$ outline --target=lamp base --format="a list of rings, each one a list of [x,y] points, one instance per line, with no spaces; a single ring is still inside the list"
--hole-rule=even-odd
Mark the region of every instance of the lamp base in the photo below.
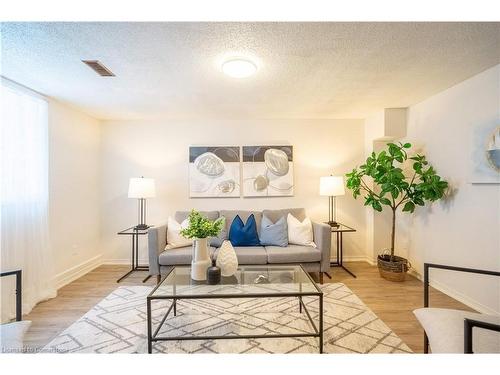
[[[331,226],[332,227],[338,227],[341,225],[338,222],[334,221],[327,221],[329,222],[324,222],[327,224]]]
[[[145,224],[139,224],[135,226],[134,229],[139,230],[145,230],[149,228],[151,226],[149,226]]]

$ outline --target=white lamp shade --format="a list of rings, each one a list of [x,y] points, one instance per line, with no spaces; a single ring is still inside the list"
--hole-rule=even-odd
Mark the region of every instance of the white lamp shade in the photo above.
[[[150,198],[155,197],[155,184],[154,179],[140,177],[142,178],[130,178],[129,184],[128,195],[129,198]]]
[[[320,178],[320,196],[339,196],[345,194],[344,181],[343,176],[328,176]]]

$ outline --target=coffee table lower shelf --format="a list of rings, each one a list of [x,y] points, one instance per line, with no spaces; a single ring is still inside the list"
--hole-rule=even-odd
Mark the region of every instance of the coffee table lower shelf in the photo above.
[[[152,353],[153,342],[163,341],[192,340],[238,339],[252,339],[283,338],[314,337],[319,338],[319,353],[323,353],[323,294],[303,294],[299,295],[293,294],[285,293],[280,295],[276,294],[269,295],[267,294],[247,294],[239,296],[235,295],[230,295],[226,296],[216,295],[185,296],[176,298],[170,298],[155,296],[147,296],[147,323],[148,345],[148,353]],[[304,311],[314,331],[311,333],[297,333],[283,334],[261,335],[241,335],[207,336],[157,336],[165,321],[171,312],[176,316],[177,300],[186,299],[224,299],[247,298],[282,298],[284,297],[299,298],[299,312]],[[169,299],[173,301],[158,326],[153,333],[152,321],[151,306],[152,300],[157,300],[160,299]],[[314,296],[318,297],[319,307],[319,321],[317,327],[302,299],[308,296]]]

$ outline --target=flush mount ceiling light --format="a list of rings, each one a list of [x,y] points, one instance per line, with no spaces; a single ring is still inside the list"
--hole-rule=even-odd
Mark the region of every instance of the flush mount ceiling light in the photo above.
[[[231,77],[236,78],[245,78],[251,76],[257,72],[257,66],[252,62],[246,59],[239,58],[235,58],[225,61],[222,65],[222,69],[223,73]]]

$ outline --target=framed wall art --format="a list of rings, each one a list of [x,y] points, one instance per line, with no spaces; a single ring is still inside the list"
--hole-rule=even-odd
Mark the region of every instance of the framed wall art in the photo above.
[[[282,196],[293,196],[294,192],[293,153],[293,146],[287,145],[283,146],[242,146],[242,159],[243,197],[249,197]]]
[[[470,179],[470,183],[485,184],[500,184],[500,126],[496,124],[489,124],[489,125],[474,127],[472,133],[471,139],[473,143],[472,148],[471,162]]]
[[[189,146],[189,197],[194,198],[219,197],[240,197],[240,146]]]

